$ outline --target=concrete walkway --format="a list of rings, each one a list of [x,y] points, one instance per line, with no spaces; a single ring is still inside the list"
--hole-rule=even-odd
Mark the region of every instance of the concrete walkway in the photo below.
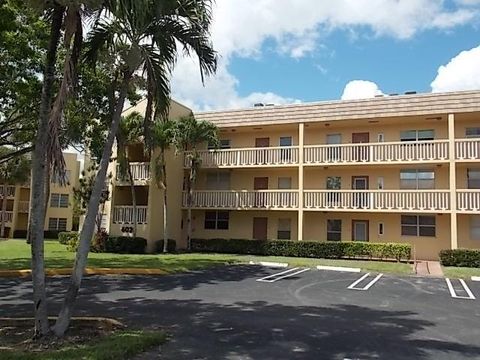
[[[418,261],[416,264],[416,274],[421,276],[434,277],[443,277],[443,271],[439,262],[437,261]]]

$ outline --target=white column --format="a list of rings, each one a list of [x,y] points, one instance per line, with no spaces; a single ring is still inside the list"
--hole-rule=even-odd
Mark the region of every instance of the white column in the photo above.
[[[456,188],[457,190],[456,181],[456,174],[455,151],[455,118],[454,114],[448,114],[448,129],[449,151],[449,169],[450,203],[451,208],[450,213],[450,227],[451,249],[458,249],[457,228],[457,205]]]
[[[298,225],[297,223],[298,231],[298,240],[301,241],[303,240],[303,226],[304,218],[303,220],[304,186],[304,165],[303,167],[304,161],[304,123],[299,123],[299,155],[298,178],[298,189],[299,193],[298,204]]]

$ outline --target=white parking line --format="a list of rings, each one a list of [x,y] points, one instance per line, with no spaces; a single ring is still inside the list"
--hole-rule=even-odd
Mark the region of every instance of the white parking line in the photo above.
[[[270,275],[260,279],[258,279],[255,281],[272,283],[281,279],[282,279],[296,275],[304,272],[310,270],[310,268],[300,268],[296,267],[276,274]]]
[[[476,299],[472,292],[467,285],[463,279],[459,279],[459,280],[468,296],[461,296],[457,295],[450,279],[446,277],[446,282],[452,298],[463,299],[470,300],[474,300]]]
[[[355,290],[366,291],[372,287],[383,275],[384,274],[379,274],[364,287],[362,288],[357,288],[356,285],[357,285],[365,279],[369,277],[371,273],[367,273],[358,279],[348,287],[348,289]]]
[[[473,281],[480,282],[480,276],[472,276],[471,279]]]
[[[344,272],[354,272],[356,273],[361,272],[361,269],[359,268],[341,267],[331,266],[320,265],[316,267],[319,270],[335,271]]]

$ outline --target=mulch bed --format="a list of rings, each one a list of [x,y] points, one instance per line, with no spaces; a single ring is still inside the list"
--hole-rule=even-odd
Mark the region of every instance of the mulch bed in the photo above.
[[[106,318],[73,318],[70,326],[67,332],[63,338],[57,338],[53,335],[46,338],[33,340],[33,330],[34,322],[32,318],[0,318],[0,353],[4,350],[29,351],[27,352],[54,350],[69,345],[80,345],[103,337],[109,335],[118,330],[126,328],[123,324],[115,320]],[[50,318],[50,325],[53,326],[55,322],[55,318]]]

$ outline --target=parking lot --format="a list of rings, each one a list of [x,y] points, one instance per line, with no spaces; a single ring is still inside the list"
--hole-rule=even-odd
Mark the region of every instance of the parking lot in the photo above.
[[[405,277],[382,274],[336,272],[305,268],[275,269],[258,266],[240,266],[236,265],[164,277],[119,276],[115,277],[87,277],[81,292],[78,314],[100,315],[118,318],[133,326],[164,328],[173,335],[172,340],[161,349],[163,359],[480,359],[480,282],[467,281],[463,283],[456,279]],[[30,282],[26,280],[0,279],[0,316],[31,315]],[[49,280],[49,291],[53,300],[49,308],[53,315],[57,311],[65,285],[66,278],[57,278]],[[157,359],[159,351],[155,349],[146,358]]]

